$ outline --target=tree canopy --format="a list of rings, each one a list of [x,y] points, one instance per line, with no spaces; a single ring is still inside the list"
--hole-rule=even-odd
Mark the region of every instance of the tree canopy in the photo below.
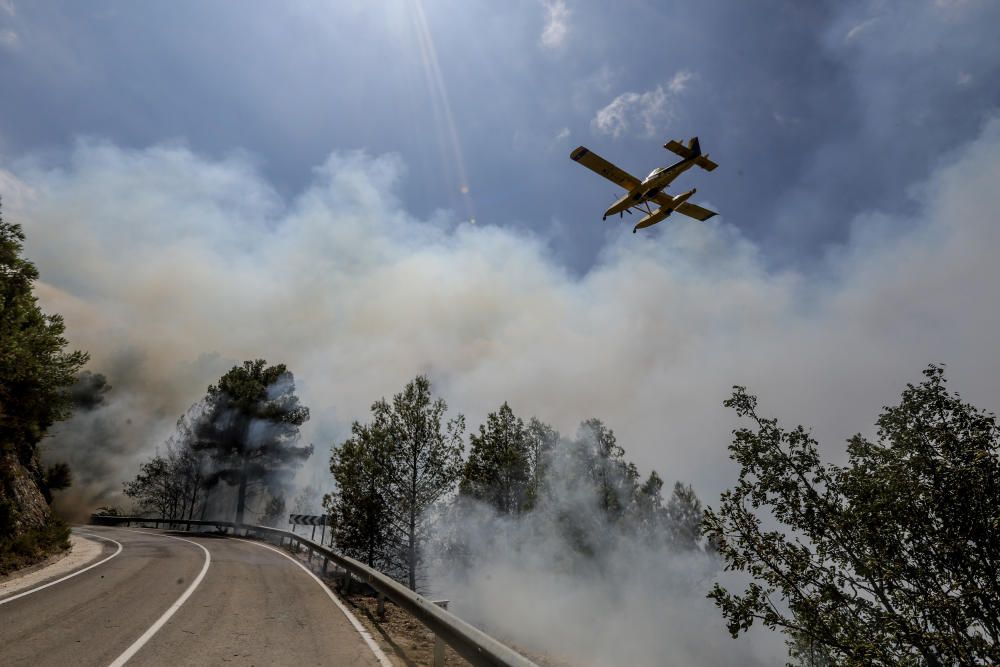
[[[479,426],[479,435],[472,434],[470,438],[471,446],[469,455],[464,465],[459,488],[461,494],[485,502],[501,514],[520,514],[530,507],[533,486],[532,463],[533,444],[531,433],[520,418],[516,417],[506,401],[497,412],[489,413],[485,424]]]
[[[312,445],[298,446],[299,428],[309,417],[309,409],[301,405],[295,391],[294,377],[284,364],[268,366],[266,360],[258,359],[233,367],[208,389],[203,417],[195,421],[192,435],[195,448],[208,454],[211,460],[211,472],[205,484],[212,486],[219,479],[238,486],[236,522],[243,523],[248,483],[258,481],[276,481],[290,474],[291,470],[310,456],[313,450]]]
[[[815,441],[803,426],[784,431],[776,420],[759,416],[756,398],[739,386],[725,403],[753,426],[736,429],[730,451],[742,468],[737,485],[723,494],[719,509],[706,511],[704,527],[728,568],[746,573],[753,579],[742,593],[734,593],[717,583],[710,595],[720,608],[734,637],[758,622],[790,633],[798,656],[814,645],[833,663],[859,665],[910,665],[995,664],[1000,661],[1000,587],[996,576],[1000,559],[1000,439],[994,415],[979,410],[947,390],[942,367],[930,366],[920,385],[907,385],[898,405],[885,408],[877,422],[877,438],[873,441],[857,434],[848,441],[846,467],[822,464]]]
[[[0,348],[0,448],[14,448],[24,464],[34,455],[36,446],[51,425],[69,414],[72,402],[65,389],[74,384],[78,372],[88,359],[88,354],[80,351],[67,351],[67,341],[64,336],[65,326],[61,316],[42,313],[32,288],[39,275],[36,267],[21,255],[25,237],[19,225],[4,221],[0,213],[0,341],[4,341]]]

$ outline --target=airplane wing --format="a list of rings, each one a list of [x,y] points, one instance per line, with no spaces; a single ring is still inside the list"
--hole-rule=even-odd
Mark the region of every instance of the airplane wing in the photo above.
[[[676,208],[673,207],[673,197],[662,191],[652,198],[662,207],[672,208],[676,211],[700,221],[704,221],[718,214],[695,204],[684,202],[676,206]]]
[[[675,210],[680,213],[698,220],[704,221],[718,214],[716,212],[708,210],[697,205],[685,202],[678,206]]]
[[[627,190],[631,190],[642,182],[638,179],[584,147],[580,146],[571,153],[570,158]]]

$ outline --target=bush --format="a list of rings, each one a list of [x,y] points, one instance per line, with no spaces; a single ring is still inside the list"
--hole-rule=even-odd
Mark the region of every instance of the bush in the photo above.
[[[67,550],[70,546],[69,539],[70,531],[68,526],[61,520],[53,517],[44,527],[27,531],[14,538],[0,542],[0,577],[43,560],[49,556]]]

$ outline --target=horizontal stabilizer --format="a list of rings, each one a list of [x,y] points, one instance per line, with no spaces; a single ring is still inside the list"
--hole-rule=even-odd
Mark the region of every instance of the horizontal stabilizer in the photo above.
[[[700,146],[697,137],[690,139],[690,146],[686,146],[675,140],[671,140],[664,144],[664,148],[676,154],[685,159],[695,158],[695,164],[707,171],[713,171],[718,165],[707,157],[707,155],[700,155]]]
[[[684,158],[692,157],[693,151],[676,140],[669,140],[664,146],[664,148]]]

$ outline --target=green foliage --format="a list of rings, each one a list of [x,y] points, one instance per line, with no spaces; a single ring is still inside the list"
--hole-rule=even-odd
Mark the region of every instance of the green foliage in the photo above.
[[[338,484],[337,492],[327,498],[326,505],[335,517],[338,545],[368,563],[382,563],[389,573],[400,572],[411,589],[415,589],[427,538],[427,513],[436,501],[453,490],[460,474],[464,419],[461,415],[445,422],[447,405],[443,399],[433,399],[429,379],[419,375],[389,402],[383,399],[372,405],[372,421],[368,424],[354,424],[352,437],[334,449],[330,468]]]
[[[55,553],[69,548],[69,527],[58,518],[52,517],[45,526],[26,530],[11,539],[0,540],[0,576],[33,564]],[[0,523],[3,523],[4,503],[0,501]]]
[[[406,572],[401,556],[397,532],[392,522],[391,499],[388,492],[391,461],[390,453],[393,445],[388,427],[389,421],[389,405],[382,400],[372,405],[372,422],[365,424],[355,422],[352,426],[352,436],[332,451],[330,468],[336,482],[336,491],[324,497],[324,505],[333,518],[336,543],[343,552],[381,571],[399,576]]]
[[[498,411],[488,414],[486,424],[479,426],[479,435],[471,435],[471,450],[462,472],[459,488],[461,494],[488,504],[501,514],[520,514],[530,507],[534,478],[532,471],[532,455],[535,447],[529,431],[520,418],[516,418],[508,403],[504,402]]]
[[[32,288],[39,274],[33,264],[21,256],[25,237],[19,225],[5,222],[0,215],[0,342],[0,427],[0,447],[14,447],[22,464],[31,461],[38,443],[51,425],[69,414],[70,401],[64,389],[74,383],[78,371],[88,360],[87,354],[79,351],[66,352],[65,324],[59,315],[45,315],[39,307]]]
[[[878,420],[878,436],[874,443],[857,434],[848,443],[849,464],[844,468],[820,463],[815,440],[800,426],[788,432],[756,413],[757,400],[739,386],[726,404],[755,425],[736,430],[730,450],[742,469],[736,487],[722,494],[720,509],[705,513],[705,528],[729,569],[748,573],[754,580],[738,595],[716,584],[711,594],[735,637],[756,622],[791,633],[797,643],[819,648],[836,664],[893,665],[996,664],[1000,659],[1000,588],[995,577],[1000,561],[1000,440],[994,415],[980,411],[947,391],[942,368],[930,366],[921,385],[908,385],[898,406],[886,407]],[[775,529],[765,529],[765,521],[776,523]]]

